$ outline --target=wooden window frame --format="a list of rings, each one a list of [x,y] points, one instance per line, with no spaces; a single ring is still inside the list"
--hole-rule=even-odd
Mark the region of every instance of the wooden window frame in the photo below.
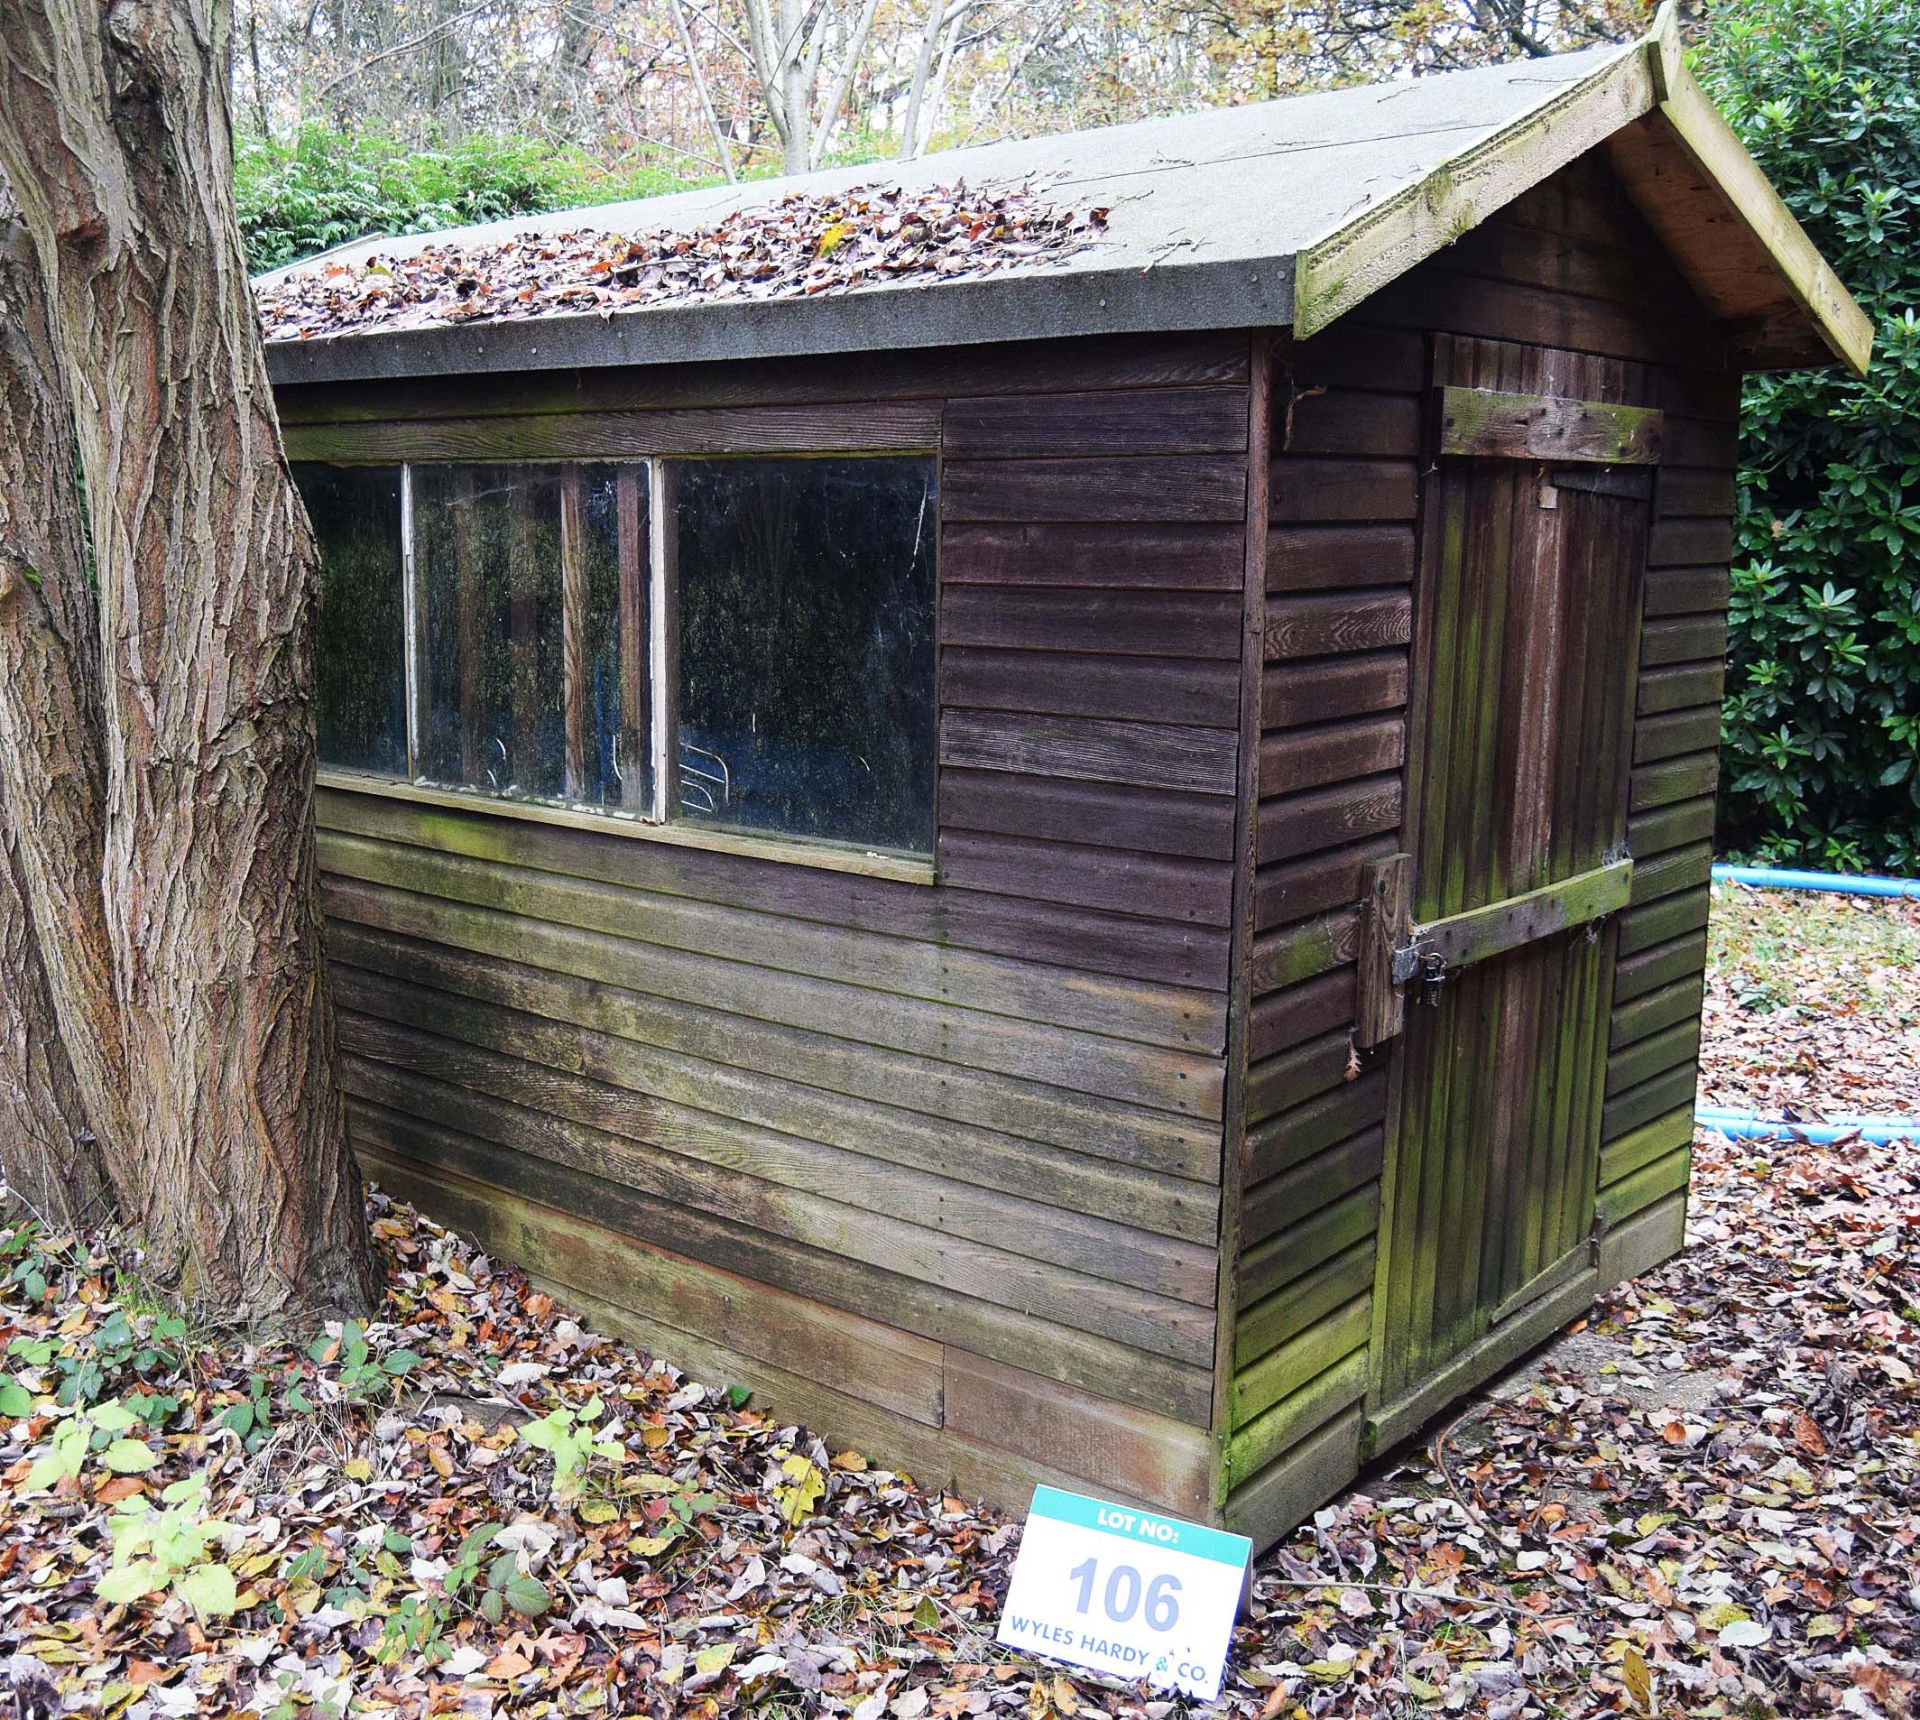
[[[328,465],[395,465],[399,469],[407,778],[323,765],[316,772],[317,787],[331,792],[364,794],[413,803],[917,884],[936,883],[934,854],[881,849],[823,839],[711,829],[674,817],[679,672],[677,547],[673,503],[675,470],[684,463],[765,459],[920,458],[933,463],[936,488],[939,481],[939,450],[933,446],[809,450],[778,448],[677,452],[574,453],[525,459],[400,458],[317,461]],[[467,787],[447,787],[417,782],[424,693],[420,631],[424,609],[415,541],[415,468],[460,465],[555,468],[564,483],[586,465],[610,465],[617,473],[641,473],[647,515],[640,603],[631,602],[625,565],[620,566],[624,687],[631,691],[633,663],[627,656],[625,624],[642,608],[648,637],[638,667],[646,689],[648,791],[638,809],[624,792],[619,803],[598,807],[561,800],[510,797]],[[934,607],[938,613],[938,517],[936,512]],[[562,689],[571,733],[573,691]],[[571,588],[563,567],[563,610]],[[563,613],[563,632],[570,632],[576,619]],[[934,692],[937,734],[938,677]]]

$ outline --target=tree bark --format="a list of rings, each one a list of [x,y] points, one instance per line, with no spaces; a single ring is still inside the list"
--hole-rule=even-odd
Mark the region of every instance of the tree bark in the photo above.
[[[162,1268],[235,1317],[252,1321],[366,1307],[374,1288],[359,1179],[349,1156],[314,882],[310,628],[314,554],[309,527],[285,466],[233,209],[227,91],[232,19],[229,0],[0,0],[0,167],[14,184],[48,296],[53,337],[73,402],[98,592],[105,811],[101,876],[128,1078],[125,1139],[104,1142],[115,1177]]]
[[[49,1225],[71,1226],[105,1217],[109,1205],[101,1160],[58,1029],[15,851],[10,804],[0,790],[0,1124],[0,1174],[9,1192]]]
[[[4,177],[0,177],[0,992],[0,1097],[12,1098],[14,1110],[0,1121],[0,1169],[38,1213],[65,1222],[103,1214],[106,1179],[97,1142],[123,1137],[125,1077],[111,948],[100,885],[104,794],[98,713],[98,658],[69,407],[33,258]]]

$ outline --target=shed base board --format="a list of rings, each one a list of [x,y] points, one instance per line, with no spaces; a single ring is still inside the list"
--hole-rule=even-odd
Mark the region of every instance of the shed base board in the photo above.
[[[1358,1405],[1292,1446],[1228,1496],[1223,1514],[1226,1527],[1251,1538],[1257,1550],[1266,1550],[1357,1476],[1364,1417]]]
[[[1602,1234],[1597,1241],[1597,1262],[1601,1289],[1609,1288],[1645,1272],[1683,1251],[1685,1243],[1686,1190],[1679,1190]]]
[[[876,1463],[1014,1515],[1025,1514],[1034,1487],[1042,1483],[1195,1518],[1211,1518],[1213,1445],[1206,1431],[1102,1400],[906,1333],[893,1336],[941,1356],[939,1389],[917,1416],[859,1397],[673,1323],[668,1311],[635,1309],[617,1298],[619,1277],[590,1288],[554,1265],[589,1257],[564,1245],[539,1248],[539,1258],[528,1258],[529,1225],[577,1235],[581,1221],[522,1200],[509,1203],[486,1184],[409,1164],[360,1142],[355,1145],[363,1170],[387,1192],[412,1202],[500,1258],[520,1265],[534,1283],[590,1318],[596,1327],[713,1386],[742,1385],[753,1390],[755,1404],[783,1422],[799,1423],[837,1449],[856,1448]],[[1055,1448],[1066,1452],[1077,1434],[1087,1472],[1074,1473],[950,1424],[970,1407],[998,1408],[1010,1438],[1063,1409],[1067,1424]],[[742,1280],[728,1279],[720,1294],[736,1306],[748,1299],[790,1304],[811,1323],[847,1323],[846,1342],[858,1345],[873,1322]],[[602,1231],[597,1246],[663,1259],[662,1250]],[[1046,1397],[1038,1409],[1022,1388],[1028,1382]],[[711,1274],[697,1263],[675,1261],[677,1270]],[[899,1402],[913,1402],[916,1394],[902,1387]]]
[[[1591,1304],[1603,1285],[1598,1268],[1590,1265],[1576,1278],[1494,1328],[1411,1391],[1369,1414],[1363,1446],[1369,1456],[1384,1452],[1418,1431],[1429,1419],[1536,1347]]]

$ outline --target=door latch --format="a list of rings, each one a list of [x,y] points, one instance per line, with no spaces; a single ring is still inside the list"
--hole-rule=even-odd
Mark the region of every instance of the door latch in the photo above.
[[[1434,950],[1421,953],[1419,975],[1421,986],[1421,1003],[1423,1007],[1437,1008],[1441,1000],[1441,993],[1449,970],[1444,956]]]

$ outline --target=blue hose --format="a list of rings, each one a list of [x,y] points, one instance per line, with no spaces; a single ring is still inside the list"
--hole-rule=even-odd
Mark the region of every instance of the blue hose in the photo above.
[[[1849,875],[1718,864],[1710,868],[1713,881],[1735,883],[1754,887],[1792,889],[1886,898],[1920,898],[1920,880],[1870,875]]]
[[[1814,1144],[1830,1144],[1842,1139],[1858,1138],[1877,1145],[1920,1138],[1920,1119],[1895,1117],[1846,1118],[1825,1122],[1792,1122],[1763,1118],[1754,1113],[1702,1106],[1696,1108],[1696,1122],[1702,1127],[1736,1140],[1795,1138]]]
[[[1754,1113],[1711,1107],[1696,1107],[1696,1122],[1731,1139],[1745,1140],[1792,1136],[1814,1144],[1830,1144],[1842,1138],[1858,1138],[1874,1144],[1920,1139],[1920,1119],[1895,1117],[1861,1117],[1820,1123],[1788,1122],[1763,1118]],[[1793,889],[1884,898],[1920,898],[1920,880],[1880,876],[1836,874],[1717,864],[1710,869],[1713,880],[1763,888]]]

